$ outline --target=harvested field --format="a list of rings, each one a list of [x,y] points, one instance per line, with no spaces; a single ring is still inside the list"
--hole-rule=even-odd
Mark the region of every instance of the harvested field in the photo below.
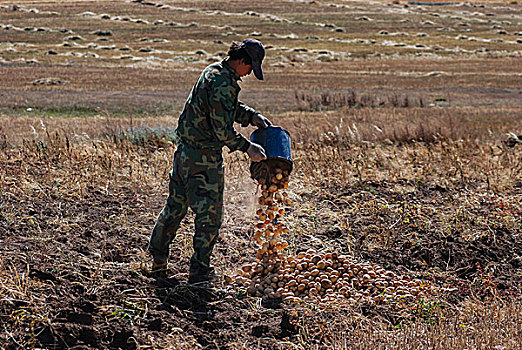
[[[0,349],[485,349],[519,349],[522,336],[522,62],[522,5],[516,2],[478,1],[451,3],[392,1],[273,1],[126,1],[0,2]],[[193,214],[189,212],[172,244],[168,278],[153,278],[147,271],[150,261],[145,249],[154,222],[165,201],[174,151],[173,136],[178,115],[194,81],[205,65],[223,58],[230,43],[248,37],[260,39],[268,50],[264,63],[265,81],[243,78],[241,99],[290,132],[294,164],[284,195],[266,194],[250,176],[247,156],[224,151],[226,176],[225,218],[212,260],[220,279],[209,289],[187,285],[189,259],[192,253]],[[276,212],[283,223],[264,236],[255,226]],[[272,245],[277,245],[279,271],[261,257]],[[280,202],[277,209],[259,196]],[[247,136],[254,129],[239,128]]]

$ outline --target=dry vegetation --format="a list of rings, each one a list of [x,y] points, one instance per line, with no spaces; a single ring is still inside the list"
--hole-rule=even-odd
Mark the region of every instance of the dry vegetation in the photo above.
[[[522,140],[521,70],[522,6],[516,2],[476,1],[439,6],[420,6],[401,1],[262,1],[252,4],[241,1],[120,1],[0,2],[0,349],[38,348],[117,349],[519,349],[522,336]],[[249,176],[246,156],[224,152],[227,180],[225,197],[226,217],[213,259],[220,276],[240,276],[234,284],[218,281],[212,289],[188,287],[186,283],[192,240],[192,213],[184,220],[172,247],[169,279],[153,279],[145,269],[149,261],[145,248],[153,223],[164,202],[174,149],[172,135],[181,106],[199,71],[208,63],[221,58],[231,41],[248,36],[259,38],[267,46],[266,81],[260,83],[249,76],[242,84],[242,100],[260,110],[291,133],[294,167],[286,192],[288,200],[276,245],[284,275],[277,276],[255,261],[271,247],[255,227],[258,217],[275,213],[272,205],[258,212],[258,196],[265,196]],[[250,281],[266,275],[283,286],[284,300],[267,284],[248,290]],[[299,294],[290,295],[286,282],[307,280]],[[411,287],[390,292],[389,281]],[[319,281],[310,281],[317,267]]]

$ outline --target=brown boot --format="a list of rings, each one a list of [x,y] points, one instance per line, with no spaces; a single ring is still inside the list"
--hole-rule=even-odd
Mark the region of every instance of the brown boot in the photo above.
[[[166,274],[168,269],[168,265],[166,261],[158,261],[154,260],[151,267],[151,274],[155,277],[166,277]]]
[[[191,272],[189,275],[188,283],[191,284],[206,283],[211,282],[216,279],[217,276],[215,270],[213,266],[210,266],[208,270],[205,272],[195,273]]]

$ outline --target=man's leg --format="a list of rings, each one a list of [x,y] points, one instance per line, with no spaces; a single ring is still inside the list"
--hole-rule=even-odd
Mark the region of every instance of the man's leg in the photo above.
[[[177,168],[180,164],[178,152],[176,151],[173,171],[169,175],[170,179],[169,186],[169,195],[166,203],[163,209],[160,213],[158,217],[149,241],[148,249],[153,257],[155,266],[166,265],[169,255],[169,250],[170,244],[174,237],[179,227],[181,221],[186,214],[188,209],[185,188],[181,179]]]
[[[195,233],[193,239],[193,244],[194,252],[191,258],[189,281],[194,282],[207,279],[210,266],[210,259],[221,225],[223,213],[224,170],[221,162],[208,165],[206,172],[193,175],[189,180],[187,188],[187,194],[189,198],[189,205],[196,215],[195,220]]]

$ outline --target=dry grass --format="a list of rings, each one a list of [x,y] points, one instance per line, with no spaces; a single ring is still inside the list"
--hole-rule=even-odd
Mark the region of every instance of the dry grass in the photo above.
[[[519,345],[516,340],[522,335],[520,312],[517,310],[520,306],[517,301],[509,302],[496,301],[485,303],[478,301],[469,301],[460,311],[451,311],[452,315],[445,315],[437,322],[419,322],[409,325],[394,326],[358,317],[355,313],[347,320],[334,324],[325,317],[320,330],[312,326],[304,325],[302,329],[302,335],[320,333],[327,334],[332,337],[324,340],[334,349],[462,349],[516,349]],[[321,349],[319,345],[308,345],[308,349]]]
[[[377,249],[395,249],[414,226],[435,234],[459,229],[464,240],[476,240],[499,226],[512,233],[520,232],[521,196],[516,192],[521,180],[520,147],[510,148],[501,143],[503,130],[494,128],[494,119],[489,126],[494,136],[479,137],[480,132],[470,133],[466,125],[457,123],[449,133],[426,126],[426,133],[438,136],[431,140],[421,140],[410,132],[404,137],[395,137],[404,126],[399,115],[386,131],[388,138],[376,138],[364,125],[374,125],[380,121],[377,115],[363,117],[362,110],[350,121],[349,127],[359,132],[359,137],[352,137],[347,127],[339,126],[337,113],[326,115],[329,125],[305,124],[292,118],[314,118],[313,114],[282,117],[294,138],[295,173],[293,177],[291,195],[297,204],[289,215],[288,223],[293,233],[291,251],[310,245],[321,251],[334,250],[356,255]],[[45,228],[46,223],[17,212],[10,202],[15,198],[21,200],[62,198],[82,202],[95,191],[116,194],[131,187],[146,208],[159,207],[174,148],[158,127],[151,129],[143,127],[154,120],[132,121],[132,127],[120,119],[105,118],[101,129],[99,119],[87,119],[80,136],[74,137],[78,123],[75,119],[46,118],[45,130],[39,121],[40,130],[17,147],[10,141],[1,154],[5,174],[2,178],[3,218],[10,227],[21,226],[36,249],[44,249],[42,254],[30,254],[31,264],[53,261],[46,255],[54,250],[50,245],[52,233]],[[322,313],[302,314],[296,318],[301,334],[296,340],[295,348],[313,348],[329,344],[333,348],[380,348],[419,348],[423,346],[449,348],[466,344],[471,348],[481,348],[483,342],[514,348],[512,341],[519,332],[516,309],[509,300],[482,301],[471,299],[466,303],[443,308],[423,306],[429,313],[417,320],[414,312],[396,317],[405,324],[396,330],[392,321],[368,319],[349,333],[343,321],[361,317],[357,309],[339,310],[327,314],[335,321],[321,321]],[[246,159],[233,154],[225,156],[228,174],[226,204],[229,215],[224,227],[223,238],[241,246],[245,243],[233,238],[235,230],[247,230],[253,207],[247,198],[253,198],[254,184],[235,180],[246,177]],[[15,267],[4,263],[6,293],[15,293],[28,304],[13,314],[15,322],[32,319],[35,333],[51,320],[38,300],[42,298],[36,280],[27,278],[27,264]],[[94,291],[110,290],[113,265],[94,260],[84,260],[88,274],[81,273],[78,282]],[[460,195],[448,207],[443,203],[428,202],[412,203],[406,199],[408,195],[435,185]],[[190,226],[186,222],[174,243],[173,251],[188,259],[186,248],[190,245]],[[53,221],[61,231],[73,233],[77,225],[71,217],[47,217],[45,221]],[[503,333],[498,332],[499,323],[482,321],[495,309],[498,314],[496,320],[511,318]],[[154,210],[147,210],[137,227],[146,238],[148,225],[154,218]],[[231,252],[220,250],[215,258],[219,268],[227,272]],[[508,203],[509,211],[483,212],[484,203]],[[135,221],[120,213],[110,220],[125,229]],[[324,233],[335,228],[343,232],[343,241],[331,240]],[[341,188],[355,190],[349,197],[338,197]],[[139,258],[126,266],[132,270],[140,268]],[[443,270],[435,270],[433,275],[440,279],[446,274]],[[375,184],[388,183],[385,195]],[[483,284],[470,285],[480,295]],[[140,254],[141,246],[126,254]],[[254,255],[255,247],[249,243],[247,247]],[[334,130],[333,134],[321,137],[328,130]],[[359,224],[361,217],[369,225]],[[365,237],[361,242],[358,237],[362,232]],[[11,308],[4,297],[4,307]],[[495,338],[487,338],[487,334],[496,334]],[[439,341],[442,334],[451,335]],[[170,344],[167,336],[162,344]],[[430,334],[422,339],[418,334]]]

